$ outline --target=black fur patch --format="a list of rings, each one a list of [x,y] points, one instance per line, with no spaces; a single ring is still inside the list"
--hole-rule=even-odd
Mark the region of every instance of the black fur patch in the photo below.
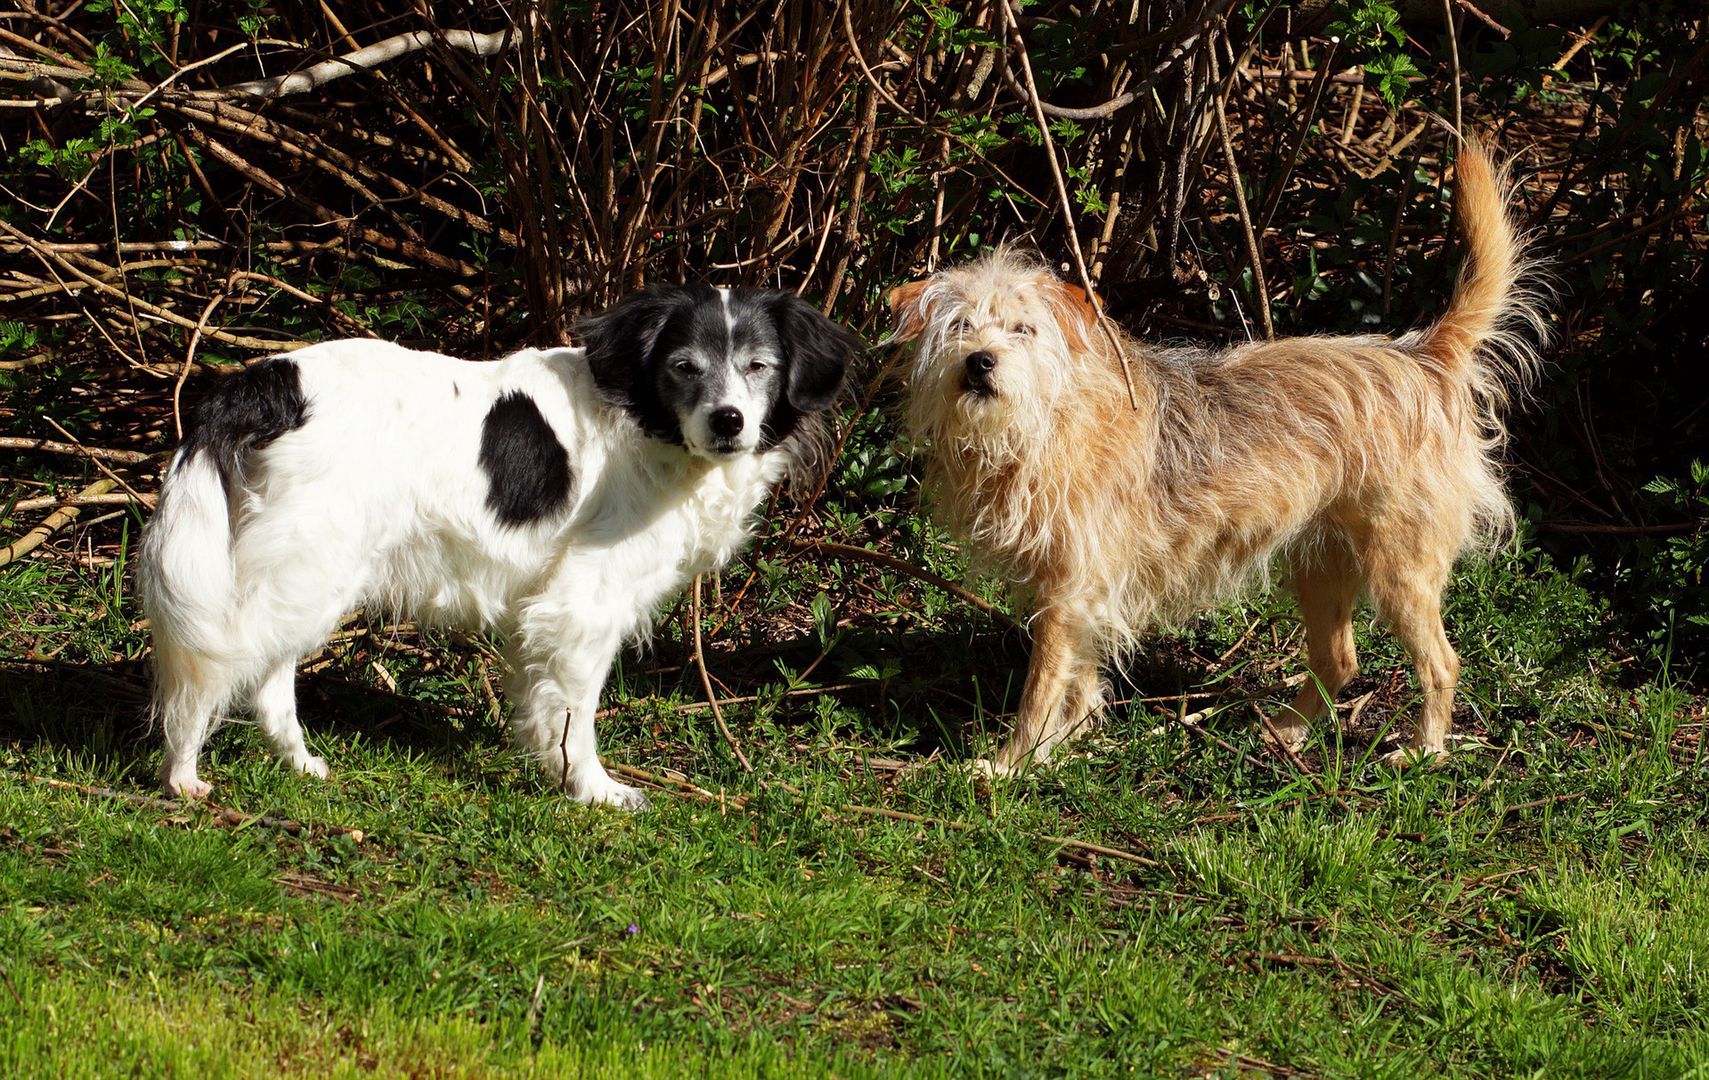
[[[603,314],[581,321],[576,329],[587,350],[587,360],[598,391],[605,400],[624,409],[647,433],[668,443],[681,444],[682,436],[676,417],[658,396],[656,356],[687,333],[695,315],[723,319],[716,306],[717,292],[706,286],[654,286],[624,300]]]
[[[479,463],[489,482],[486,504],[503,524],[514,526],[529,523],[561,511],[568,502],[573,479],[568,453],[530,396],[514,390],[498,398],[483,421]]]
[[[247,455],[308,422],[308,406],[302,391],[300,368],[295,361],[283,356],[266,358],[238,372],[220,378],[190,412],[186,423],[182,462],[189,462],[197,453],[206,452],[212,455],[229,495]]]
[[[790,437],[805,416],[824,411],[833,404],[842,389],[849,364],[863,345],[859,336],[822,315],[817,308],[789,292],[769,292],[762,295],[772,302],[772,319],[787,365],[787,391],[775,404],[764,422],[765,446],[770,447]]]

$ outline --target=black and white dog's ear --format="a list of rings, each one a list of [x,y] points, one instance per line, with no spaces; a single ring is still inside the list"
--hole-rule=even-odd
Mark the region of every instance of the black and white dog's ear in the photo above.
[[[652,390],[653,351],[668,320],[688,299],[686,291],[675,286],[653,286],[640,293],[625,299],[601,314],[583,320],[577,324],[576,333],[586,350],[589,367],[600,395],[613,404],[630,407],[644,405]]]
[[[848,366],[863,343],[857,335],[822,315],[818,309],[792,294],[784,293],[774,311],[774,321],[788,368],[786,393],[789,404],[801,413],[816,413],[829,408],[841,390]]]

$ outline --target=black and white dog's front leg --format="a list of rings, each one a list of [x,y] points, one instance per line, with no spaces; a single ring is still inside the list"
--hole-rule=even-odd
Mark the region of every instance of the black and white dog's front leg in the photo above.
[[[595,728],[600,692],[622,641],[618,633],[587,634],[583,632],[557,642],[551,651],[532,648],[527,640],[516,641],[508,652],[509,672],[507,689],[513,707],[511,723],[517,745],[535,756],[547,778],[580,802],[606,804],[633,811],[645,810],[649,802],[640,790],[614,780],[599,761]]]

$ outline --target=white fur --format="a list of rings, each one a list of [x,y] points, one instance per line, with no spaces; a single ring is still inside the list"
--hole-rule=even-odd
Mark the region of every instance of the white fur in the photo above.
[[[223,708],[245,702],[283,760],[307,774],[326,775],[325,761],[308,753],[296,715],[293,681],[297,661],[320,646],[345,614],[360,604],[431,623],[494,628],[506,635],[515,740],[538,758],[549,777],[580,800],[639,808],[644,797],[610,777],[597,758],[594,722],[601,688],[622,642],[645,636],[655,612],[692,577],[724,563],[749,537],[752,513],[789,466],[787,449],[707,458],[644,435],[622,410],[601,402],[580,349],[525,350],[497,363],[472,363],[370,340],[321,344],[294,353],[309,411],[307,423],[250,454],[232,507],[207,452],[173,465],[143,546],[139,574],[156,647],[157,713],[167,741],[161,780],[173,792],[199,796],[209,789],[196,773],[199,749]],[[497,397],[517,390],[531,397],[568,453],[574,484],[563,512],[520,526],[503,526],[487,506],[488,479],[477,465],[484,419]]]

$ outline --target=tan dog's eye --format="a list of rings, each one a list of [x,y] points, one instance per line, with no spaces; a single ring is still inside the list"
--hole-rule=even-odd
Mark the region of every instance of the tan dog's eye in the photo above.
[[[1025,337],[1032,337],[1036,335],[1036,330],[1032,325],[1026,324],[1020,324],[1012,328],[1012,333]]]
[[[966,316],[961,316],[953,325],[953,331],[959,337],[966,337],[971,335],[975,329],[972,320]]]

